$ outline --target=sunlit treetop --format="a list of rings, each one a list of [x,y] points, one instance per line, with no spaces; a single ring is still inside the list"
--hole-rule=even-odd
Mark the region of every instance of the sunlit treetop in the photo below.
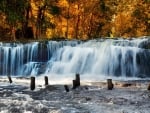
[[[52,38],[63,37],[71,39],[75,38],[80,39],[85,39],[101,37],[130,37],[135,36],[150,35],[150,0],[127,0],[129,1],[123,0],[67,0],[0,0],[0,15],[1,19],[0,24],[0,33],[7,29],[12,32],[5,33],[14,39],[15,39],[15,33],[19,28],[19,33],[18,33],[20,37],[29,37],[27,30],[29,27],[31,32],[33,32],[34,38]]]

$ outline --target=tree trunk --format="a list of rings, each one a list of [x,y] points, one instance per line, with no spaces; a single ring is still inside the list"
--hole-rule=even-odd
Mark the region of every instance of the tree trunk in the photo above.
[[[38,12],[36,26],[36,38],[39,39],[37,38],[41,37],[42,30],[42,26],[44,21],[45,16],[44,12],[45,14],[45,11],[47,4],[42,5],[44,6],[38,7]]]
[[[80,16],[78,12],[77,19],[75,31],[75,38],[78,39],[78,34],[79,30],[78,32],[79,28]],[[78,5],[78,10],[79,12],[79,3]]]
[[[15,34],[16,30],[14,26],[11,28],[11,40],[14,41],[16,40]]]
[[[26,17],[24,24],[23,22],[23,27],[22,32],[23,30],[23,36],[24,38],[28,38],[27,35],[28,37],[28,32],[27,32],[29,20],[29,14],[31,10],[31,6],[29,4],[25,11],[26,12],[25,19]]]
[[[66,25],[66,32],[65,32],[65,37],[68,38],[68,33],[69,33],[69,18],[70,18],[69,10],[70,11],[70,3],[69,3],[68,10],[67,10],[67,25]],[[70,1],[69,1],[70,2]]]
[[[87,33],[88,32],[87,34],[89,39],[90,38],[92,37],[92,28],[93,24],[92,26],[93,18],[93,14],[91,12],[90,17],[90,19],[88,29]]]

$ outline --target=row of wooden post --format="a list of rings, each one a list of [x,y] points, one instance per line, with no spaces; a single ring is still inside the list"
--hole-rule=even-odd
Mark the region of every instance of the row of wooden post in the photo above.
[[[73,82],[73,86],[72,89],[75,89],[80,86],[80,74],[76,74],[75,78],[76,76],[75,80],[71,81]],[[112,90],[114,88],[114,84],[112,83],[112,79],[107,79],[107,86],[108,90]],[[31,77],[30,88],[32,90],[36,89],[35,88],[35,77]],[[45,85],[49,85],[48,80],[48,76],[46,76],[44,77],[45,83]],[[67,93],[68,91],[69,93],[69,87],[66,85],[64,85],[64,87]],[[10,76],[8,76],[8,79],[11,84],[12,82],[12,80]],[[150,85],[149,83],[147,90],[150,90]]]
[[[73,79],[73,85],[72,89],[75,89],[80,86],[80,74],[76,74],[76,77],[74,81]],[[35,89],[35,77],[31,77],[30,89],[33,90]],[[108,89],[111,90],[113,89],[113,86],[112,79],[107,79]],[[45,82],[45,86],[46,85],[50,84],[48,82],[48,76],[45,76],[44,78]],[[69,87],[66,85],[64,85],[64,87],[67,93],[68,91],[69,93]],[[8,76],[9,82],[12,83],[12,80],[10,76]]]
[[[71,81],[73,82],[73,86],[72,89],[75,89],[80,86],[80,74],[76,74],[76,76],[75,80]],[[107,88],[108,90],[112,90],[114,88],[114,84],[112,83],[112,79],[107,79]],[[31,77],[31,80],[30,89],[33,90],[35,89],[35,77]],[[45,81],[45,85],[46,85],[50,84],[48,82],[48,77],[46,76],[44,77]],[[68,91],[69,93],[69,87],[66,85],[64,85],[64,87],[67,93]],[[150,85],[149,83],[147,90],[150,90]],[[12,82],[11,78],[9,77],[10,82]]]
[[[76,77],[74,81],[73,79],[73,85],[72,89],[75,89],[80,86],[80,74],[76,74]],[[30,89],[33,90],[35,89],[35,77],[31,77]],[[113,86],[112,79],[107,79],[108,89],[111,90],[113,89]],[[46,85],[50,84],[48,82],[48,78],[46,75],[44,78],[45,82],[45,86]],[[69,87],[66,85],[64,85],[64,87],[67,93],[68,91],[69,93]],[[10,76],[8,76],[9,82],[12,83],[12,80]],[[149,89],[150,91],[150,86]]]
[[[73,88],[71,89],[75,89],[80,86],[80,75],[78,74],[76,74],[76,78],[77,79],[73,80]],[[113,82],[112,84],[112,79],[107,79],[107,86],[108,90],[112,90],[114,86]],[[67,85],[64,85],[66,92],[69,92],[69,89]]]
[[[80,86],[80,75],[78,74],[76,74],[76,78],[77,79],[73,80],[73,88],[71,89],[75,89]],[[31,77],[30,89],[33,90],[35,89],[35,77]],[[44,77],[45,83],[45,85],[48,85],[48,77],[46,76]],[[69,87],[66,85],[64,85],[64,87],[67,93],[68,91],[69,93]]]
[[[31,77],[30,89],[33,90],[35,89],[35,77]],[[45,82],[45,86],[46,85],[50,84],[48,82],[48,77],[46,76],[44,78]]]

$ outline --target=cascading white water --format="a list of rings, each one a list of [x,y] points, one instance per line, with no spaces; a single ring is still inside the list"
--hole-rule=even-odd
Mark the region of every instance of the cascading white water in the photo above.
[[[139,76],[144,75],[149,76],[150,72],[149,69],[150,63],[148,62],[150,59],[150,55],[149,49],[145,49],[140,46],[144,44],[142,43],[148,41],[148,39],[135,39],[131,40],[123,39],[114,40],[110,39],[101,39],[85,41],[86,42],[78,41],[63,41],[55,42],[57,41],[34,42],[25,44],[17,43],[0,43],[0,75],[18,75],[22,76],[29,75],[52,74],[71,74],[78,73],[83,74],[100,75],[104,75],[109,76],[107,75],[118,76]]]
[[[94,41],[89,41],[74,47],[66,46],[62,48],[61,48],[55,52],[49,62],[47,70],[47,73],[67,74],[74,73],[88,74],[105,75],[113,75],[120,76],[118,75],[127,76],[135,76],[138,72],[138,66],[136,60],[136,54],[143,50],[142,49],[137,47],[141,41],[137,40],[130,41],[128,40],[105,40],[101,41],[93,40]]]

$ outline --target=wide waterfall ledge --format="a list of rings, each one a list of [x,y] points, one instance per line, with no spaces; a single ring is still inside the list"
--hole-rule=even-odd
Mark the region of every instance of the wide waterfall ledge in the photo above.
[[[89,80],[94,79],[112,77],[126,77],[145,78],[150,77],[150,68],[149,70],[150,64],[150,42],[149,38],[141,38],[137,39],[131,39],[133,40],[125,39],[98,39],[86,41],[45,41],[41,42],[19,43],[6,43],[0,42],[0,75],[3,76],[8,75],[12,76],[27,77],[32,75],[35,76],[46,75],[56,78],[63,78],[70,77],[67,75],[73,76],[77,73],[80,73],[82,78],[88,78]]]

